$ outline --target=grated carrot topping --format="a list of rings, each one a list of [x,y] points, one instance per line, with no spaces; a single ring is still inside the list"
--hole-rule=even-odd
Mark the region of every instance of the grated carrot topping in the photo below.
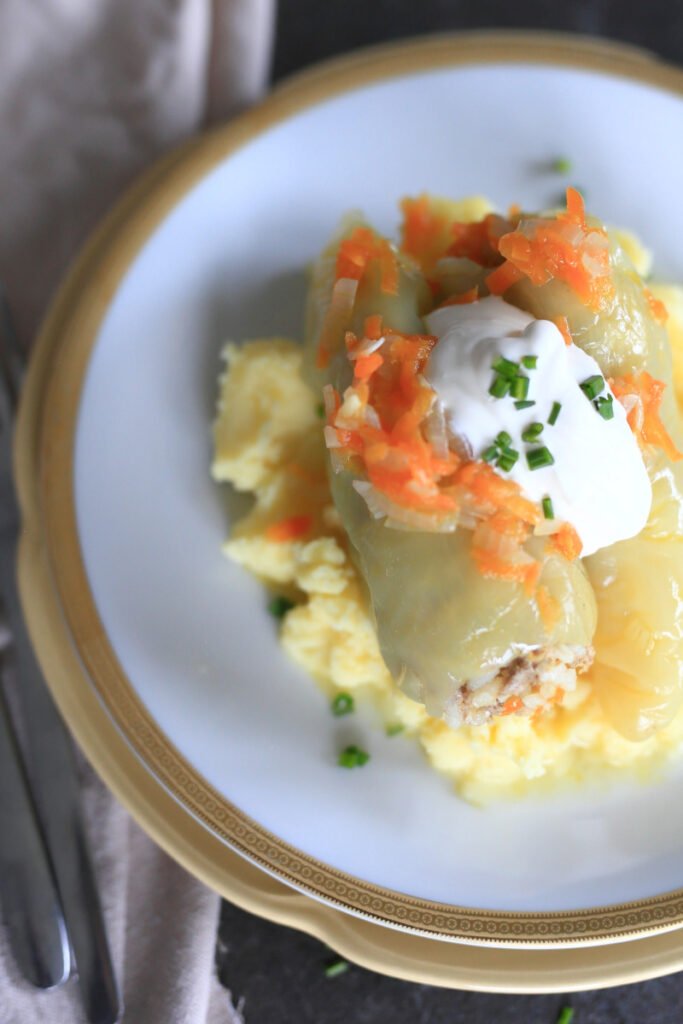
[[[573,343],[573,339],[569,327],[568,321],[566,316],[557,316],[552,319],[552,321],[559,329],[563,337],[565,343],[568,347]]]
[[[382,335],[382,316],[378,314],[374,314],[365,318],[364,327],[365,336],[371,340],[379,340]]]
[[[357,380],[368,380],[373,374],[383,364],[383,358],[378,351],[365,356],[360,356],[355,362],[354,373]]]
[[[614,394],[627,409],[627,420],[641,447],[648,445],[661,448],[671,461],[679,461],[683,455],[676,447],[660,418],[660,408],[666,384],[654,378],[645,370],[635,374],[627,374],[609,381],[610,386]]]
[[[499,246],[499,238],[512,230],[512,223],[496,214],[488,214],[481,221],[467,222],[454,222],[450,227],[452,241],[447,251],[448,256],[468,259],[482,266],[493,267],[500,263]]]
[[[572,561],[576,559],[580,556],[583,546],[582,542],[577,532],[571,524],[567,523],[563,523],[557,532],[551,536],[550,541],[551,548],[555,550],[567,560]]]
[[[270,525],[265,531],[265,535],[268,540],[279,543],[295,540],[304,536],[310,531],[312,524],[312,520],[310,516],[306,515],[295,515],[276,522]]]
[[[649,288],[645,287],[643,292],[649,307],[650,312],[654,320],[662,326],[666,324],[669,316],[668,311],[664,303],[653,295]]]
[[[425,275],[429,275],[437,262],[444,254],[449,242],[448,225],[447,220],[435,211],[427,195],[423,194],[417,198],[404,198],[400,204],[403,215],[403,221],[401,227],[401,250],[415,259]]]
[[[394,251],[387,240],[375,234],[369,227],[357,227],[348,237],[342,240],[337,255],[335,276],[337,281],[341,279],[361,280],[371,262],[376,261],[380,264],[380,286],[382,291],[389,294],[397,294],[399,277],[397,259]]]
[[[501,295],[521,279],[524,275],[523,271],[515,266],[512,262],[506,261],[486,276],[485,281],[491,295]]]
[[[499,252],[537,287],[556,279],[568,285],[585,305],[598,311],[606,307],[616,293],[611,273],[608,236],[603,228],[589,225],[586,219],[582,196],[570,187],[567,191],[567,210],[552,218],[531,218],[521,221],[517,228],[499,239]]]
[[[479,288],[476,286],[460,294],[453,295],[442,302],[437,308],[442,308],[454,305],[461,305],[473,303],[479,300]]]

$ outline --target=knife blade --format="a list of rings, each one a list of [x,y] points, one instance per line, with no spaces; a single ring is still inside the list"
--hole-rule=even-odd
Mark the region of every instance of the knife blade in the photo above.
[[[46,989],[58,986],[69,977],[71,966],[70,948],[58,895],[37,821],[10,715],[4,697],[0,691],[0,905],[13,955],[22,974],[35,987]]]
[[[111,959],[97,886],[80,807],[80,788],[72,745],[46,684],[29,638],[21,607],[16,568],[16,556],[21,520],[14,483],[12,449],[14,419],[23,369],[22,355],[10,319],[4,296],[0,295],[0,304],[3,308],[0,324],[0,593],[12,642],[8,654],[13,660],[18,685],[17,694],[22,716],[25,762],[33,796],[52,865],[79,979],[79,986],[87,1017],[91,1024],[116,1024],[122,1013],[122,1003]]]

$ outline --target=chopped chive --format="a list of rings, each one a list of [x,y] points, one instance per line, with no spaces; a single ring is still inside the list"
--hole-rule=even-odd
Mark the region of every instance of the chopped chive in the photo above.
[[[526,454],[527,463],[530,470],[535,470],[549,466],[554,464],[554,459],[551,453],[547,447],[543,446],[529,451]]]
[[[510,388],[510,393],[514,399],[526,399],[528,395],[530,381],[529,378],[523,375],[519,374],[511,381]]]
[[[512,440],[511,435],[505,431],[500,431],[495,439],[495,443],[500,447],[504,448],[510,445]]]
[[[562,407],[560,402],[556,401],[553,404],[550,414],[547,421],[549,425],[555,425],[559,416]]]
[[[497,458],[498,454],[498,449],[496,445],[491,445],[485,450],[481,456],[483,461],[488,463],[493,462]]]
[[[489,394],[498,399],[507,395],[510,388],[510,381],[502,376],[495,377],[489,389]]]
[[[603,419],[608,420],[612,419],[614,416],[613,399],[611,395],[598,398],[594,403],[595,407],[597,411]]]
[[[522,357],[521,363],[524,367],[528,369],[535,369],[537,365],[537,356],[533,355],[527,355]]]
[[[335,978],[349,970],[350,964],[340,956],[329,961],[325,964],[324,971],[325,977],[330,978]]]
[[[560,156],[553,160],[551,166],[552,171],[559,174],[568,174],[572,169],[572,162],[565,156]]]
[[[592,401],[604,390],[605,384],[603,377],[599,375],[594,375],[579,384],[586,397]]]
[[[554,510],[552,501],[549,496],[545,496],[542,500],[542,507],[545,518],[550,520],[554,519]]]
[[[404,732],[406,727],[401,723],[391,723],[386,726],[385,732],[388,737],[394,737]]]
[[[542,423],[535,422],[531,424],[523,431],[521,436],[523,441],[529,443],[536,441],[543,431],[544,427]]]
[[[520,401],[515,401],[514,405],[517,410],[521,410],[529,408],[535,405],[535,401],[531,400],[522,400]]]
[[[518,371],[518,365],[514,362],[502,356],[498,356],[491,367],[496,373],[508,378],[514,377]]]
[[[572,1024],[574,1016],[574,1009],[565,1005],[561,1010],[557,1018],[556,1024]]]
[[[519,457],[519,453],[516,451],[511,449],[507,449],[503,452],[502,452],[496,463],[496,466],[506,472],[508,472],[514,467]]]
[[[340,717],[352,713],[355,709],[354,698],[348,693],[343,692],[336,695],[333,700],[331,705],[333,716]]]
[[[268,603],[268,611],[274,618],[281,619],[285,616],[285,614],[295,606],[294,602],[284,596],[276,596]]]
[[[316,415],[321,419],[325,419],[325,407],[323,402],[321,402],[316,405]]]
[[[365,751],[355,745],[349,745],[339,754],[338,761],[338,765],[345,768],[353,768],[365,765],[370,760],[370,755]]]

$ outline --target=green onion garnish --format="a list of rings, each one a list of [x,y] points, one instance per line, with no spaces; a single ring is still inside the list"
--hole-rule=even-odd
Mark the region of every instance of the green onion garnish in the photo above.
[[[365,765],[370,760],[370,755],[365,751],[355,745],[348,746],[339,754],[338,761],[339,766],[346,768],[353,768]]]
[[[522,440],[528,443],[536,441],[544,429],[544,425],[538,422],[534,422],[527,427],[522,433]]]
[[[498,454],[498,447],[494,444],[490,446],[483,452],[481,457],[483,461],[488,463],[492,462],[497,458]]]
[[[529,391],[529,378],[520,374],[515,377],[511,382],[510,387],[510,393],[514,399],[526,399]]]
[[[549,466],[554,464],[554,459],[551,453],[547,447],[543,446],[529,451],[526,454],[527,463],[530,470],[535,470]]]
[[[525,368],[530,369],[535,369],[537,365],[537,356],[531,355],[527,355],[521,358],[521,363]]]
[[[552,161],[551,168],[553,172],[560,174],[568,174],[572,169],[572,163],[569,158],[565,156],[561,156]]]
[[[394,737],[404,732],[406,727],[401,723],[391,723],[386,726],[385,732],[388,737]]]
[[[612,419],[614,416],[613,399],[611,394],[607,396],[598,398],[594,403],[595,407],[597,411],[603,419],[608,420]]]
[[[552,500],[548,495],[542,499],[542,507],[545,519],[554,519],[554,512]]]
[[[547,421],[549,425],[555,425],[559,416],[562,407],[560,402],[554,401],[550,414]]]
[[[323,402],[321,402],[316,405],[316,415],[321,419],[325,419],[325,407]]]
[[[489,394],[498,399],[507,395],[510,388],[510,381],[502,376],[499,375],[495,377],[489,389]]]
[[[496,373],[508,378],[514,377],[518,371],[518,365],[512,361],[502,356],[498,356],[491,367]]]
[[[324,971],[325,977],[330,978],[334,978],[346,972],[350,968],[349,962],[339,957],[329,961],[325,966]]]
[[[580,388],[588,398],[592,401],[604,390],[605,384],[603,377],[599,375],[593,375],[580,384]]]
[[[268,610],[273,617],[278,619],[282,619],[288,611],[292,609],[295,605],[293,601],[283,596],[276,596],[268,603]]]
[[[535,405],[535,401],[531,400],[522,400],[520,401],[515,401],[514,405],[517,410],[521,410],[529,408]]]
[[[333,716],[340,717],[351,713],[355,710],[354,699],[350,694],[343,692],[336,695],[333,700],[331,705]]]
[[[501,454],[496,462],[496,466],[504,471],[509,472],[514,466],[519,458],[519,454],[517,451],[510,449],[506,449]]]
[[[574,1012],[573,1008],[566,1006],[562,1008],[557,1018],[556,1024],[572,1024],[574,1016]]]
[[[495,442],[499,447],[504,448],[508,447],[511,443],[512,439],[510,434],[505,431],[500,431],[495,439]]]

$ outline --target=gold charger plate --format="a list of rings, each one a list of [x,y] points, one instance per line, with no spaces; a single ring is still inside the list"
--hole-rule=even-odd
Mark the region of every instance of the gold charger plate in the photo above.
[[[433,39],[386,47],[333,62],[277,89],[268,101],[233,124],[184,147],[151,170],[112,213],[83,252],[62,289],[43,328],[27,382],[17,438],[17,471],[25,522],[20,554],[20,582],[34,643],[57,702],[76,737],[106,782],[144,827],[176,859],[226,897],[269,918],[300,927],[324,939],[356,961],[397,976],[466,988],[506,991],[567,990],[654,976],[683,966],[678,932],[653,936],[652,932],[676,928],[683,920],[683,894],[679,892],[616,907],[552,914],[503,914],[439,906],[376,888],[326,868],[271,836],[211,790],[174,749],[147,714],[121,670],[97,615],[81,561],[72,496],[71,455],[81,383],[100,321],[124,273],[149,234],[190,187],[217,162],[262,131],[307,106],[359,84],[426,67],[504,61],[539,62],[601,70],[683,92],[683,73],[629,48],[545,35],[487,34]],[[262,867],[310,894],[293,891],[228,848],[226,842]],[[600,948],[548,948],[566,942],[606,943]],[[490,948],[492,943],[526,945],[524,949]],[[490,944],[485,948],[440,940]]]

